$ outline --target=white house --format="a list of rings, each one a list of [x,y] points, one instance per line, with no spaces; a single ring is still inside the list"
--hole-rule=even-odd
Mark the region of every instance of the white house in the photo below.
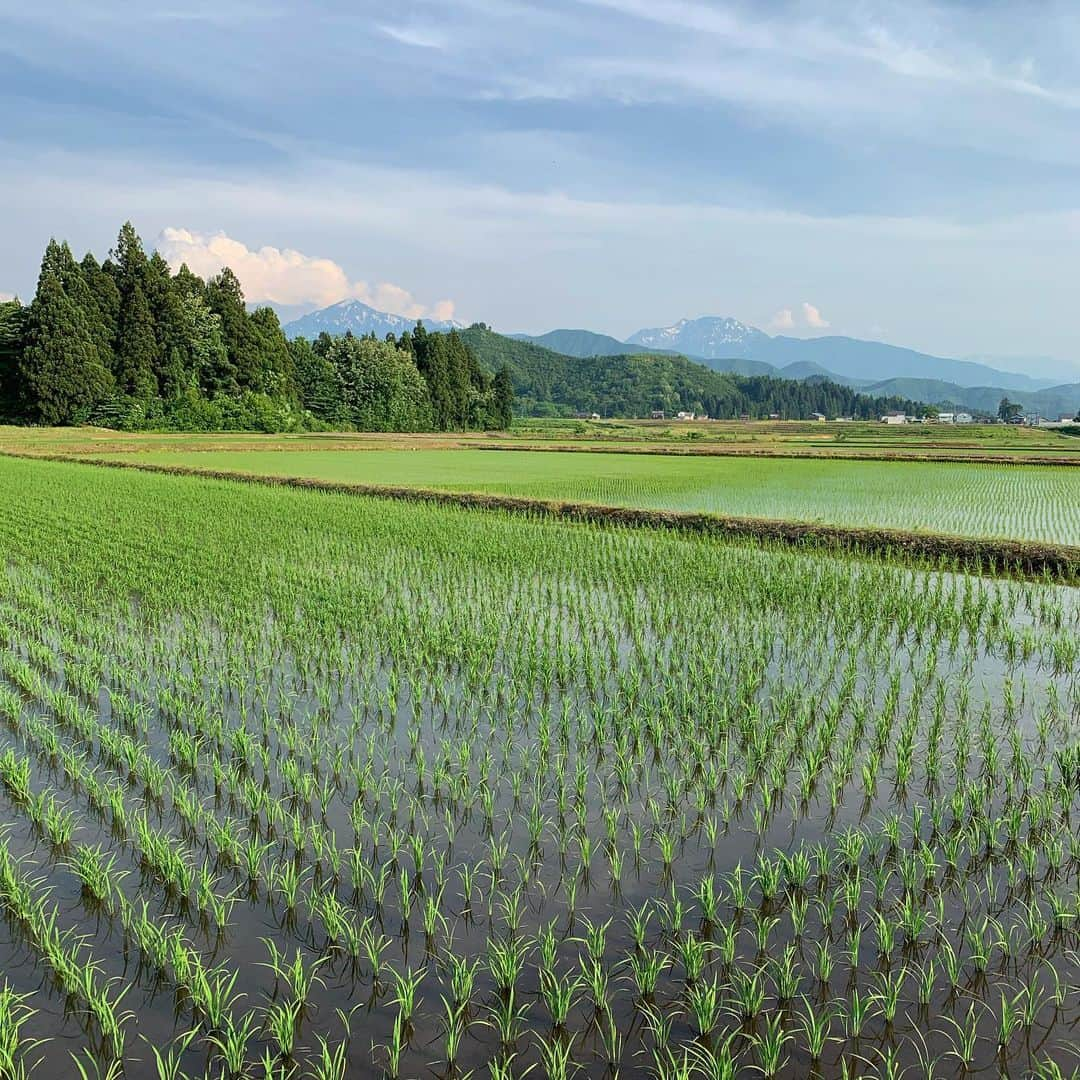
[[[881,422],[887,424],[894,425],[907,423],[907,416],[902,413],[895,412],[893,413],[888,413],[881,417]]]
[[[973,421],[973,415],[967,412],[955,412],[954,422],[957,424],[971,424]]]
[[[953,412],[939,412],[937,416],[937,422],[951,424],[955,423],[956,419],[956,414]]]

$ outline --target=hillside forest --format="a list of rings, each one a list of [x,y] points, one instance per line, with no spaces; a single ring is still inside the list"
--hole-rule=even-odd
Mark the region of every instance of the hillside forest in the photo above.
[[[831,418],[878,419],[884,412],[899,411],[918,416],[927,411],[923,403],[899,396],[871,396],[823,378],[800,380],[717,372],[677,354],[627,354],[607,356],[573,357],[561,355],[533,343],[496,334],[480,323],[460,332],[463,340],[484,367],[510,369],[519,414],[540,417],[595,413],[603,417],[648,417],[653,411],[664,411],[670,416],[685,410],[719,419],[753,418],[811,419],[816,412]]]

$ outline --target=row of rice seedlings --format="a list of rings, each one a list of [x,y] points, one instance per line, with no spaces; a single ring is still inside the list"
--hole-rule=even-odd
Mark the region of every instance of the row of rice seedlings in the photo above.
[[[61,930],[58,923],[59,909],[48,904],[48,890],[42,888],[42,879],[29,878],[9,848],[6,836],[0,835],[0,903],[50,969],[64,992],[81,1000],[93,1017],[103,1040],[101,1050],[116,1060],[123,1060],[128,1025],[134,1018],[134,1013],[121,1009],[128,987],[116,989],[113,984],[101,979],[99,962],[87,958],[85,941],[72,929]]]

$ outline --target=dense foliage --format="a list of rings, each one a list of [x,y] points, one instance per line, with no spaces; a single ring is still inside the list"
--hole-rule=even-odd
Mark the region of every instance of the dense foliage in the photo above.
[[[512,407],[508,375],[485,375],[458,336],[417,332],[389,342],[349,339],[287,342],[272,308],[248,311],[239,280],[228,267],[205,282],[183,265],[175,275],[159,252],[148,256],[131,223],[126,223],[104,264],[88,253],[79,263],[66,243],[50,242],[43,258],[35,299],[26,309],[17,302],[0,304],[0,415],[8,419],[48,424],[95,423],[128,429],[170,427],[191,430],[287,430],[324,425],[369,430],[439,430],[508,426]]]
[[[826,380],[799,381],[762,376],[743,376],[713,371],[682,356],[664,354],[567,357],[529,342],[503,337],[478,324],[462,332],[461,336],[482,364],[509,368],[520,414],[535,416],[571,415],[576,412],[595,412],[606,417],[645,417],[658,410],[671,414],[684,410],[719,418],[780,416],[785,419],[808,419],[817,411],[829,417],[848,416],[861,419],[876,419],[885,412],[894,410],[917,414],[924,408],[917,401],[896,397],[872,397]]]
[[[493,377],[484,372],[457,333],[430,333],[419,322],[414,330],[381,342],[373,338],[332,337],[324,331],[313,344],[300,337],[292,343],[298,385],[306,406],[316,418],[331,426],[351,426],[363,430],[395,430],[404,431],[508,428],[512,418],[513,400],[509,372],[499,371]]]

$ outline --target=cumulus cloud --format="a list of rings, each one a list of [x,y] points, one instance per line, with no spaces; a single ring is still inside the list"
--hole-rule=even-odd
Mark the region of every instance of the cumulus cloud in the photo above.
[[[808,302],[803,302],[797,310],[790,307],[781,308],[770,320],[770,328],[776,331],[787,331],[799,328],[820,329],[828,328],[830,324],[822,315],[818,308]]]
[[[830,325],[829,321],[825,320],[821,314],[818,308],[808,302],[803,302],[801,306],[804,321],[809,328],[820,329],[828,328]]]
[[[395,284],[351,281],[342,267],[332,260],[307,255],[293,249],[265,246],[255,250],[221,232],[204,234],[177,227],[166,227],[157,239],[156,247],[174,270],[184,263],[196,274],[207,278],[227,266],[236,274],[249,301],[293,305],[314,304],[321,307],[346,299],[357,299],[379,310],[411,318],[451,319],[454,313],[454,303],[444,299],[430,306],[420,303],[405,289]]]
[[[12,293],[0,291],[0,302],[7,302],[11,301],[15,299],[15,295]]]

